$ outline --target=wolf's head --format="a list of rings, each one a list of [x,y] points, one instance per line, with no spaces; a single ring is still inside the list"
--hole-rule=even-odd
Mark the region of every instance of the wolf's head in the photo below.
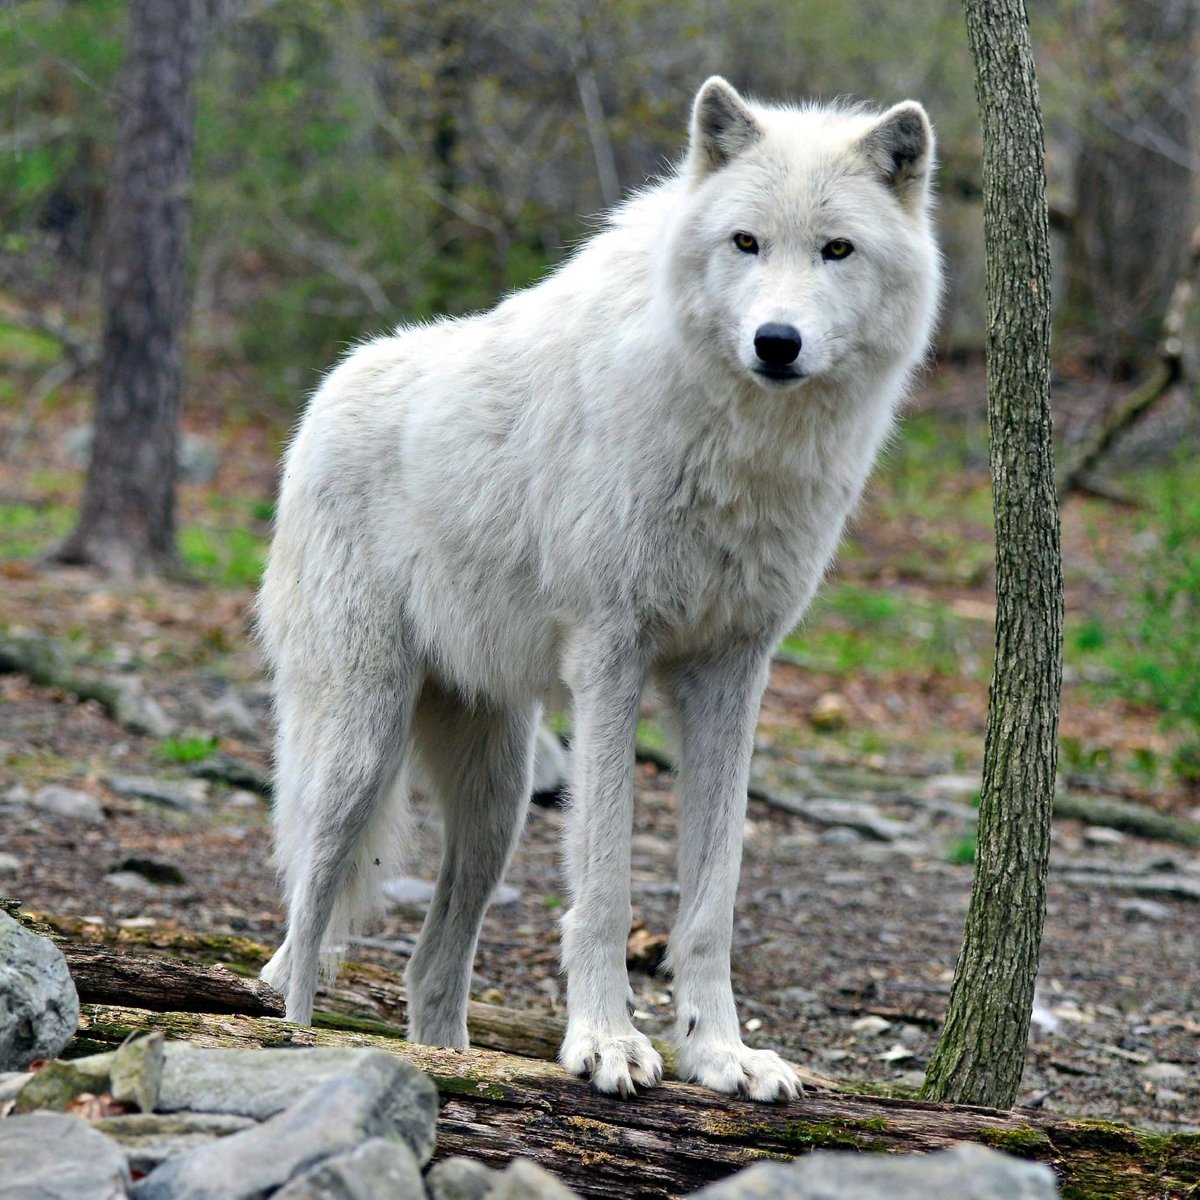
[[[681,169],[683,202],[672,227],[668,285],[678,319],[732,370],[771,391],[787,391],[813,378],[834,382],[856,373],[903,370],[922,356],[931,331],[939,287],[939,258],[929,222],[934,136],[923,107],[908,100],[880,114],[843,106],[771,107],[748,103],[724,79],[713,77],[698,91],[693,110],[689,151]]]

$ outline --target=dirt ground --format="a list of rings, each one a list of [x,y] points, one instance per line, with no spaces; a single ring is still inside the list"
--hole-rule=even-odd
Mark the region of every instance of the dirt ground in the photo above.
[[[882,838],[849,823],[792,814],[757,798],[750,803],[735,937],[734,976],[748,1042],[780,1049],[796,1062],[835,1077],[915,1087],[932,1050],[946,1001],[969,895],[971,867],[950,860],[969,830],[970,796],[981,760],[986,684],[931,672],[885,677],[823,674],[780,661],[773,674],[760,725],[759,772],[780,793],[852,801],[891,824]],[[198,783],[161,738],[132,732],[91,703],[15,675],[0,675],[0,893],[19,896],[28,909],[117,925],[244,933],[270,943],[280,938],[282,915],[269,859],[269,811],[260,797],[223,783]],[[1200,852],[1070,821],[1056,822],[1041,977],[1020,1103],[1169,1130],[1200,1132],[1200,936],[1195,899],[1095,883],[1122,871],[1200,883]],[[47,633],[87,670],[136,674],[181,737],[219,732],[221,751],[268,768],[269,720],[265,679],[248,633],[250,591],[230,586],[162,584],[120,589],[81,573],[13,559],[0,565],[0,631]],[[508,879],[520,899],[488,913],[477,960],[474,995],[507,1005],[561,1013],[564,990],[557,966],[557,924],[565,894],[557,863],[563,813],[534,805]],[[651,934],[667,934],[673,918],[674,803],[670,771],[646,761],[639,764],[633,871],[635,919]],[[1156,717],[1070,685],[1064,699],[1063,733],[1116,746],[1157,744]],[[272,438],[244,427],[214,487],[270,495]],[[401,971],[421,920],[420,906],[394,906],[356,955]],[[867,511],[852,568],[860,578],[886,579],[886,562],[913,530],[873,523]],[[632,973],[640,1024],[650,1032],[669,1028],[670,981],[641,968]],[[95,819],[59,816],[30,799],[51,784],[83,791],[103,806]],[[188,809],[123,795],[113,780],[149,776],[185,789]],[[431,880],[436,869],[437,816],[423,809],[410,875]],[[1141,796],[1128,779],[1104,786],[1183,815],[1194,814],[1197,796],[1169,786]],[[855,738],[816,729],[809,719],[820,696],[836,692]],[[943,600],[989,611],[987,576],[938,586]],[[0,489],[6,497],[36,493],[35,462],[0,469]],[[222,731],[213,705],[233,693],[252,719]],[[1067,557],[1095,544],[1068,506],[1065,522]],[[152,882],[147,862],[176,868],[183,882]]]

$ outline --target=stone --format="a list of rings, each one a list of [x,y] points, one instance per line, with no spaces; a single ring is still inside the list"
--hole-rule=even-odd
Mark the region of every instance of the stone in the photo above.
[[[201,779],[178,782],[166,781],[152,777],[136,776],[113,776],[105,780],[107,786],[121,797],[147,800],[184,811],[192,811],[202,805],[207,793],[207,786]]]
[[[0,875],[13,874],[19,872],[22,868],[23,864],[21,859],[7,852],[0,852]]]
[[[127,1157],[131,1170],[140,1175],[148,1174],[166,1160],[256,1125],[251,1118],[214,1114],[173,1114],[135,1113],[121,1116],[96,1119],[91,1122],[92,1128],[104,1134],[120,1145]]]
[[[376,1088],[391,1088],[393,1117],[422,1166],[432,1155],[438,1103],[435,1085],[415,1067],[382,1051],[326,1047],[274,1050],[203,1048],[180,1042],[168,1042],[165,1047],[165,1063],[157,1110],[168,1113],[184,1111],[231,1114],[262,1120],[272,1117],[300,1100],[316,1086],[343,1076],[353,1076]]]
[[[30,806],[44,812],[59,816],[90,823],[101,822],[104,818],[104,812],[99,800],[87,792],[58,785],[46,785],[33,794],[29,801]]]
[[[5,913],[0,912],[0,1071],[22,1070],[35,1059],[54,1059],[75,1033],[79,1017],[78,996],[61,950],[52,942],[29,931]]]
[[[377,1138],[369,1140],[353,1150],[332,1157],[292,1180],[274,1195],[274,1200],[424,1200],[425,1188],[420,1169],[411,1151],[405,1144]]]
[[[808,720],[813,727],[821,731],[835,731],[844,728],[850,721],[850,707],[845,698],[838,693],[825,693],[817,699],[808,715]]]
[[[483,1200],[488,1196],[498,1177],[497,1173],[478,1161],[460,1156],[454,1156],[434,1164],[427,1173],[425,1183],[430,1200]]]
[[[80,1119],[62,1114],[39,1112],[0,1120],[0,1160],[3,1170],[0,1192],[6,1200],[121,1200],[129,1196],[130,1171],[121,1148]]]
[[[237,691],[229,689],[217,699],[204,705],[203,712],[205,722],[218,734],[227,734],[247,739],[255,739],[260,733],[259,722]]]
[[[14,1111],[20,1113],[44,1110],[63,1112],[79,1095],[103,1093],[109,1085],[109,1069],[116,1054],[108,1053],[79,1060],[55,1059],[47,1063],[29,1079],[16,1098]]]
[[[1153,1082],[1168,1082],[1183,1081],[1190,1078],[1190,1074],[1186,1067],[1179,1064],[1168,1062],[1156,1062],[1143,1067],[1139,1072],[1144,1079]]]
[[[433,882],[410,877],[398,877],[382,883],[382,892],[390,903],[403,907],[425,907],[431,902],[435,887]],[[506,908],[518,905],[521,899],[519,891],[510,885],[502,883],[495,888],[489,903],[492,907]]]
[[[164,1069],[164,1037],[159,1031],[133,1038],[125,1043],[115,1052],[110,1071],[110,1091],[116,1101],[126,1104],[132,1103],[143,1113],[152,1113],[156,1107]]]
[[[487,1200],[576,1200],[577,1194],[570,1189],[549,1172],[529,1160],[517,1159],[513,1160],[501,1174],[492,1189],[487,1195]]]
[[[378,1052],[372,1058],[390,1063],[397,1069],[388,1073],[377,1060],[371,1063],[372,1069],[330,1079],[313,1088],[291,1106],[257,1126],[167,1161],[135,1185],[135,1200],[258,1200],[324,1160],[353,1149],[367,1139],[381,1137],[404,1143],[422,1163],[431,1155],[437,1107],[437,1091],[427,1077],[399,1060]],[[416,1134],[419,1150],[411,1144],[413,1102],[418,1094],[423,1101],[425,1122]],[[264,1054],[279,1060],[290,1053],[302,1058],[309,1051],[283,1051]]]
[[[157,701],[145,691],[142,681],[137,676],[115,675],[106,680],[115,692],[114,715],[118,721],[132,731],[158,738],[168,737],[175,732],[176,725]]]
[[[693,1194],[692,1200],[927,1200],[933,1196],[945,1196],[960,1200],[1055,1200],[1059,1194],[1052,1171],[1045,1166],[1016,1159],[988,1148],[966,1144],[930,1155],[898,1155],[814,1152],[787,1164],[762,1162]]]

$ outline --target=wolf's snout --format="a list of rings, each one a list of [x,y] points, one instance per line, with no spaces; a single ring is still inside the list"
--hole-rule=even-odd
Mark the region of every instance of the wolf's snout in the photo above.
[[[783,367],[794,363],[800,353],[802,346],[801,334],[794,326],[777,323],[768,323],[759,327],[754,337],[754,349],[759,360],[770,367]]]

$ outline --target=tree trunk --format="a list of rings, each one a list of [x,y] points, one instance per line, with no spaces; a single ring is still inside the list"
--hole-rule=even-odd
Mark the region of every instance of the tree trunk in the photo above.
[[[177,429],[180,411],[189,179],[195,132],[192,86],[199,63],[204,0],[131,0],[128,50],[119,89],[122,103],[110,192],[102,280],[104,321],[90,462],[78,524],[54,556],[59,561],[87,565],[124,577],[176,570],[175,495]]]
[[[600,1095],[554,1063],[480,1050],[458,1051],[415,1045],[392,1038],[297,1026],[277,1019],[150,1012],[110,1006],[85,1006],[70,1055],[89,1054],[117,1049],[133,1031],[154,1030],[199,1046],[252,1047],[341,1046],[380,1049],[403,1058],[434,1078],[442,1100],[437,1129],[437,1159],[461,1153],[500,1167],[516,1156],[534,1159],[585,1196],[616,1199],[679,1197],[760,1159],[790,1159],[815,1149],[922,1153],[969,1140],[1053,1165],[1067,1195],[1103,1196],[1108,1200],[1154,1200],[1167,1195],[1184,1195],[1200,1174],[1200,1137],[1152,1134],[1112,1125],[1032,1112],[1009,1113],[870,1096],[832,1095],[811,1090],[790,1105],[769,1105],[725,1097],[692,1085],[668,1082],[626,1101]]]
[[[1191,142],[1196,120],[1197,0],[1103,0],[1084,9],[1086,25],[1081,31],[1092,76],[1081,124],[1082,143],[1075,167],[1075,215],[1072,225],[1069,278],[1071,302],[1095,338],[1096,359],[1117,379],[1132,378],[1152,356],[1172,287],[1186,260],[1188,235],[1195,220],[1195,184]]]
[[[1062,641],[1063,600],[1050,409],[1050,267],[1042,127],[1036,79],[1023,0],[964,0],[983,134],[985,243],[987,251],[989,420],[997,567],[996,653],[989,702],[973,891],[943,1033],[930,1063],[923,1095],[932,1099],[1006,1107],[1013,1105],[1023,1068],[1043,924],[1056,760]]]

